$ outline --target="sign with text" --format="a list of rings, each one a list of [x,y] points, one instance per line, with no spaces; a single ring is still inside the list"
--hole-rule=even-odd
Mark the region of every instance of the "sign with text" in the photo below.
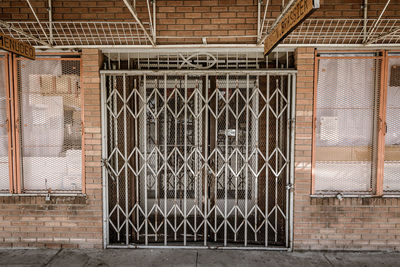
[[[275,47],[303,21],[317,9],[319,8],[319,0],[297,0],[279,22],[269,34],[266,39],[264,43],[264,55],[268,55]]]
[[[17,40],[1,33],[0,34],[0,49],[2,49],[19,55],[30,59],[35,59],[35,48],[28,44]]]

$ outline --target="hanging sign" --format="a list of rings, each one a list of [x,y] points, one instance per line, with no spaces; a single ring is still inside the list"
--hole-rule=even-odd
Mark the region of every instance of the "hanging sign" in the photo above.
[[[30,59],[35,59],[35,48],[28,44],[24,42],[19,41],[15,39],[0,33],[0,49],[2,49],[19,55]]]
[[[297,0],[274,28],[270,34],[267,37],[264,43],[264,55],[268,55],[276,46],[302,22],[316,10],[320,7],[319,0]]]

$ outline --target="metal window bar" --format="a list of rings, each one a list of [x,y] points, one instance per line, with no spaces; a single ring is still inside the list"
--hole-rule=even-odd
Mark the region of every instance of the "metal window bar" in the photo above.
[[[204,71],[102,71],[103,135],[103,156],[106,194],[105,229],[107,246],[144,247],[162,246],[203,247],[245,247],[275,249],[289,247],[289,217],[290,203],[289,199],[290,155],[293,149],[290,132],[294,130],[290,123],[293,96],[290,88],[295,85],[291,80],[295,72],[285,71],[210,72]]]

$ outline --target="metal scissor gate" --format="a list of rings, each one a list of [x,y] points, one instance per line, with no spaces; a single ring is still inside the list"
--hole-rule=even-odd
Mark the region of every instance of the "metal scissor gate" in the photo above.
[[[105,209],[104,221],[105,246],[148,247],[154,246],[284,248],[290,247],[292,195],[293,163],[293,132],[295,71],[234,71],[208,70],[122,71],[102,70],[103,166]]]

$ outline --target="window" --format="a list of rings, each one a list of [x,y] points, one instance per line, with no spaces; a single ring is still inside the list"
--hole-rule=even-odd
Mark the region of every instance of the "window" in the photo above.
[[[386,123],[385,128],[386,133],[385,140],[384,167],[383,190],[386,194],[400,193],[400,54],[393,53],[393,55],[389,54],[388,61],[388,80],[386,104]]]
[[[386,51],[377,53],[346,53],[342,54],[328,53],[320,53],[316,58],[316,66],[318,73],[315,84],[314,99],[313,156],[313,181],[312,194],[331,195],[339,193],[351,195],[380,195],[400,190],[400,156],[400,124],[398,120],[400,113],[400,88],[395,77],[388,79],[386,70],[400,64],[400,58],[390,60],[388,65]],[[393,75],[399,75],[396,70]]]
[[[8,84],[8,56],[6,53],[2,54],[0,52],[0,192],[9,192],[10,188],[9,165],[9,152],[8,148],[9,134],[7,99],[8,100],[7,92]]]
[[[80,84],[80,60],[79,55],[62,55],[38,56],[35,61],[19,57],[14,57],[11,70],[14,83],[7,86],[0,84],[0,143],[5,151],[0,150],[0,175],[4,176],[1,182],[0,187],[4,187],[2,183],[6,180],[11,187],[7,188],[10,193],[79,193],[85,191],[82,186],[83,174],[82,169],[83,157],[82,150],[83,146],[82,123],[82,94]],[[7,116],[3,114],[3,91],[10,93],[11,103],[9,118],[11,122],[11,143],[7,140],[6,131],[1,128]],[[10,175],[1,175],[8,170],[2,165],[7,163],[7,151],[12,161]],[[0,73],[2,73],[1,64]]]

